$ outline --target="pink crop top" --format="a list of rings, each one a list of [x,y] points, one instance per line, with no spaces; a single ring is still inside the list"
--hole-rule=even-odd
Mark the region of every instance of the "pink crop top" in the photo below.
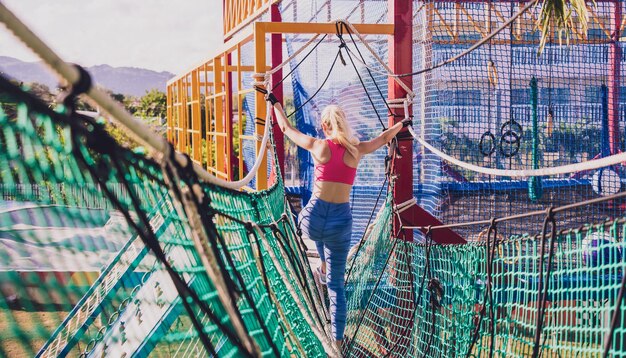
[[[326,141],[331,152],[330,159],[325,163],[315,165],[315,177],[316,181],[326,181],[342,183],[352,185],[355,178],[357,169],[349,166],[343,162],[343,158],[346,148],[327,139]]]

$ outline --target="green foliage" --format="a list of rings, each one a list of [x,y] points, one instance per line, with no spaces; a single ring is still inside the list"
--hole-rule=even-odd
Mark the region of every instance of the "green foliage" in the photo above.
[[[139,99],[139,103],[135,114],[140,117],[147,118],[158,118],[163,121],[166,117],[166,94],[156,89],[152,89]]]
[[[537,25],[541,33],[539,52],[540,54],[551,35],[552,31],[556,31],[557,37],[559,41],[565,40],[569,42],[569,35],[577,25],[582,33],[586,33],[588,26],[588,11],[586,5],[586,0],[544,0],[542,6]],[[576,14],[577,23],[574,22],[573,14]]]

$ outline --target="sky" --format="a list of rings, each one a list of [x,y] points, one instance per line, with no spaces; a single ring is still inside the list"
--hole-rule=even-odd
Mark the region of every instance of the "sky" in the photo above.
[[[209,58],[222,43],[222,0],[28,0],[0,0],[9,9],[66,61],[88,66],[106,64],[116,67],[124,66],[145,68],[157,71],[168,71],[178,75],[203,60]],[[0,56],[8,56],[31,62],[38,61],[37,57],[11,34],[4,26],[0,25]]]

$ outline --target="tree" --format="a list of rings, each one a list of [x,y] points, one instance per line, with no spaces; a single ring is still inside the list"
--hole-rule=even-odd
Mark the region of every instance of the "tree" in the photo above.
[[[538,52],[542,51],[549,38],[552,34],[555,31],[560,42],[564,36],[567,41],[573,28],[579,26],[580,33],[586,33],[588,26],[588,13],[586,0],[545,0],[542,5],[540,14],[537,25],[541,33],[541,38]],[[573,14],[576,14],[578,25],[574,22],[574,18]]]
[[[146,118],[158,118],[162,121],[166,118],[166,94],[156,89],[153,89],[148,92],[140,99],[139,104],[136,115]]]

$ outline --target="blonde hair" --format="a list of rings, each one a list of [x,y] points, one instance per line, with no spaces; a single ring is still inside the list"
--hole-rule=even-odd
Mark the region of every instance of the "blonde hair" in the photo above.
[[[360,143],[359,139],[354,136],[351,128],[348,122],[347,122],[345,113],[338,105],[329,105],[322,110],[321,118],[321,122],[326,125],[330,132],[329,139],[335,140],[349,151],[355,158],[358,157],[358,150],[356,146]]]

